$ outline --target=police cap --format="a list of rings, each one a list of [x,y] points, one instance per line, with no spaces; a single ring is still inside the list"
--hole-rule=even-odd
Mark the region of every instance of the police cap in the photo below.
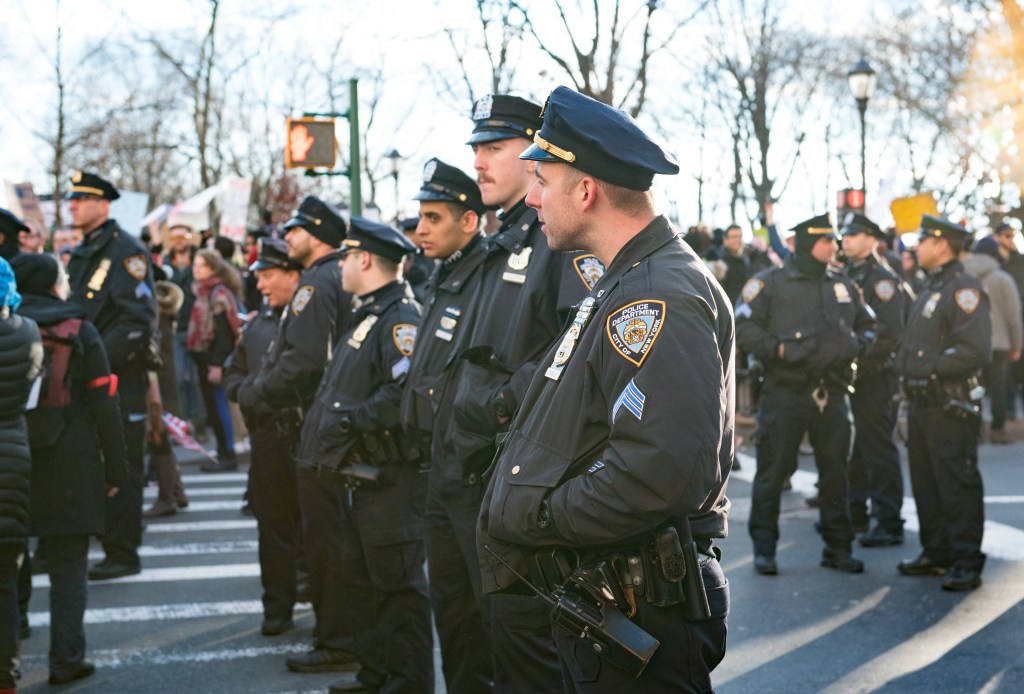
[[[397,224],[404,233],[412,233],[418,228],[419,218],[418,216],[402,218]]]
[[[565,163],[606,182],[634,190],[644,191],[650,189],[655,174],[678,174],[679,167],[674,155],[666,151],[642,130],[628,114],[560,85],[549,96],[543,111],[543,125],[534,138],[534,144],[521,154],[519,158],[536,161]]]
[[[72,186],[65,198],[70,200],[93,196],[102,198],[111,201],[118,199],[120,195],[117,189],[109,182],[96,174],[80,171],[74,171],[70,179]]]
[[[474,103],[472,118],[475,124],[472,134],[467,144],[474,144],[516,138],[531,139],[541,124],[541,109],[539,105],[523,98],[507,95],[486,95]]]
[[[302,201],[292,217],[283,226],[285,236],[292,228],[301,227],[313,236],[333,247],[338,247],[346,236],[347,225],[340,211],[332,205],[314,196],[308,196]]]
[[[868,234],[877,238],[884,238],[885,234],[879,226],[864,215],[856,212],[850,212],[844,217],[842,229],[840,231],[842,236],[864,233]]]
[[[347,236],[342,242],[341,251],[346,252],[352,250],[363,250],[396,262],[400,262],[404,256],[415,251],[416,247],[399,231],[387,225],[375,222],[353,214]]]
[[[423,201],[448,201],[458,203],[481,215],[486,209],[477,183],[460,169],[447,164],[435,157],[426,162],[423,171],[423,183],[419,191],[413,199]]]
[[[5,242],[11,242],[16,239],[19,232],[24,231],[26,232],[30,231],[29,227],[18,217],[6,209],[0,208],[0,233],[3,233],[5,237]]]
[[[283,240],[265,236],[259,238],[257,242],[257,259],[248,269],[253,272],[259,270],[277,268],[289,271],[301,272],[303,267],[288,257],[288,244]]]
[[[970,236],[970,232],[962,226],[942,217],[924,214],[922,217],[919,235],[920,240],[931,237],[934,238],[944,238],[956,241],[962,241]]]

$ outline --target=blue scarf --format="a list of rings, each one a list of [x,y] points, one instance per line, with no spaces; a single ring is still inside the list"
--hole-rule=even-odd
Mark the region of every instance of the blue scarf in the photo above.
[[[9,307],[11,312],[15,312],[20,305],[22,300],[20,295],[17,290],[17,286],[13,270],[11,266],[6,259],[0,257],[0,306]]]

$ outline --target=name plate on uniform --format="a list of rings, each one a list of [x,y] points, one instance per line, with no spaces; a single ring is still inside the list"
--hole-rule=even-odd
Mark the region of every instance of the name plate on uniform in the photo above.
[[[445,310],[439,322],[439,326],[435,331],[435,337],[443,340],[449,342],[453,339],[455,330],[462,312],[456,306],[448,306]]]

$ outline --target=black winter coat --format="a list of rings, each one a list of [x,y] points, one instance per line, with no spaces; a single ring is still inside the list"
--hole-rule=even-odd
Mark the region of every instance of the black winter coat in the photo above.
[[[29,493],[31,462],[27,430],[24,416],[26,404],[34,381],[38,375],[42,364],[43,352],[37,326],[33,320],[20,315],[11,315],[8,307],[0,307],[0,545],[21,545],[28,536]]]
[[[117,394],[110,392],[110,370],[103,341],[95,327],[85,319],[85,312],[80,306],[51,296],[27,295],[18,312],[33,319],[43,328],[55,325],[69,318],[83,318],[68,369],[72,402],[65,410],[63,431],[52,446],[32,448],[31,515],[31,531],[33,535],[102,534],[104,527],[104,512],[107,486],[122,487],[127,475],[125,446]]]

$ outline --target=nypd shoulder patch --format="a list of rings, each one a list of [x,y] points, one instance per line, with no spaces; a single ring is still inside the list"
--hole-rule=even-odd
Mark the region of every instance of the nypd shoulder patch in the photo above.
[[[976,310],[980,303],[980,292],[974,288],[965,288],[957,291],[954,296],[957,304],[965,313],[972,314]]]
[[[763,281],[757,278],[751,278],[746,282],[741,291],[741,296],[744,302],[748,303],[754,300],[761,292],[765,286]]]
[[[613,312],[607,319],[606,329],[609,340],[619,354],[637,366],[641,366],[660,333],[666,316],[666,306],[664,301],[656,300],[641,300],[626,305]]]
[[[147,271],[147,265],[144,255],[136,255],[128,257],[124,261],[124,265],[130,276],[139,281],[143,281],[146,277]]]
[[[315,292],[315,287],[309,285],[305,285],[297,289],[291,304],[291,310],[294,315],[299,315],[308,304]]]
[[[874,285],[874,294],[883,302],[889,302],[896,293],[896,285],[894,281],[889,279],[878,280]]]
[[[593,290],[595,286],[605,272],[605,268],[595,255],[591,254],[579,255],[573,259],[573,264],[576,271],[582,281],[589,290]]]
[[[414,349],[417,332],[417,326],[410,324],[396,324],[393,329],[393,338],[396,348],[404,355],[408,357],[412,355]]]

